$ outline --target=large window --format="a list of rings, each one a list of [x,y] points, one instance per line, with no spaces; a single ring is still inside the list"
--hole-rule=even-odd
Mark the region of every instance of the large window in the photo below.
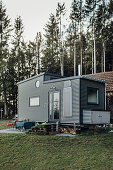
[[[89,87],[87,88],[88,98],[88,104],[99,104],[99,101],[98,96],[99,90],[97,88],[93,88]]]
[[[55,92],[53,98],[53,105],[54,115],[54,119],[59,119],[59,92]]]
[[[60,100],[60,92],[58,91],[54,91],[56,92],[50,92],[49,95],[49,119],[52,120],[59,119],[59,115],[60,107],[59,109],[60,105],[60,102],[59,104]]]
[[[30,106],[39,106],[40,102],[39,104],[39,97],[30,97],[30,98],[29,102]]]

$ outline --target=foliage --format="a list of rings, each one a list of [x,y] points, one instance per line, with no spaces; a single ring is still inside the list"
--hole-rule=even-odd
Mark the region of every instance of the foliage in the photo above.
[[[6,10],[2,3],[2,1],[0,1],[0,94],[2,94],[2,96],[4,104],[4,114],[7,115],[8,104],[7,97],[8,97],[7,94],[7,90],[9,87],[10,82],[8,81],[9,79],[9,75],[7,75],[8,69],[7,61],[9,57],[9,41],[10,33],[12,29],[11,30],[10,20],[7,15],[6,12]]]
[[[24,29],[23,21],[21,16],[16,17],[15,22],[12,28],[10,20],[7,14],[7,11],[1,0],[0,1],[0,66],[0,103],[4,103],[4,112],[5,116],[9,116],[17,114],[17,88],[16,83],[20,81],[42,72],[49,72],[57,74],[61,74],[67,76],[74,76],[74,56],[76,59],[76,76],[78,73],[78,65],[82,65],[81,74],[87,74],[94,73],[94,62],[96,65],[96,72],[105,71],[109,71],[113,70],[113,4],[113,0],[78,0],[80,1],[72,0],[69,17],[68,19],[69,23],[64,25],[67,18],[66,13],[66,8],[65,4],[58,3],[56,9],[56,14],[50,14],[50,18],[44,28],[45,31],[44,38],[40,32],[36,34],[34,41],[25,42],[23,37]],[[12,29],[14,30],[12,34]]]
[[[45,46],[43,50],[42,65],[42,71],[55,73],[58,74],[59,74],[59,64],[60,60],[59,55],[58,38],[59,29],[57,23],[55,16],[52,14],[51,13],[48,24],[46,24],[45,33],[46,31],[45,38],[46,38],[45,42]]]

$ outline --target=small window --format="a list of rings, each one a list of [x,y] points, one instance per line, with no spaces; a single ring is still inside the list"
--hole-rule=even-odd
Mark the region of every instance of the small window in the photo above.
[[[40,84],[39,81],[36,81],[35,86],[38,88]]]
[[[88,87],[87,91],[88,95],[88,104],[99,104],[98,97],[98,92],[99,90],[95,88]]]
[[[39,97],[31,97],[30,100],[30,107],[33,106],[39,106]]]

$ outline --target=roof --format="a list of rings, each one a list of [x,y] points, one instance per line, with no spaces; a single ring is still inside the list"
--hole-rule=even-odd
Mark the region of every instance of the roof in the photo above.
[[[83,76],[71,76],[73,77],[68,77],[64,78],[56,79],[45,81],[44,84],[57,82],[70,80],[77,79],[85,79],[94,81],[103,83],[107,83],[103,80],[101,80],[89,77]]]
[[[41,76],[46,75],[57,77],[62,78],[66,76],[64,76],[58,75],[46,72],[42,72],[44,73],[41,73],[26,79],[19,82],[16,84],[18,85],[25,82],[30,80]]]
[[[111,72],[103,72],[94,74],[84,75],[91,78],[95,78],[99,80],[103,80],[107,82],[106,91],[109,92],[113,92],[113,71],[109,71]]]
[[[60,78],[58,79],[49,80],[42,82],[45,84],[50,83],[63,81],[77,79],[82,79],[80,78],[85,79],[95,81],[103,83],[106,83],[104,80],[96,79],[92,77],[86,76],[77,76],[67,77],[63,76],[50,73],[45,72],[40,74],[39,74],[24,80],[17,83],[17,85],[18,85],[25,82],[33,79],[39,77],[43,75],[48,75]]]

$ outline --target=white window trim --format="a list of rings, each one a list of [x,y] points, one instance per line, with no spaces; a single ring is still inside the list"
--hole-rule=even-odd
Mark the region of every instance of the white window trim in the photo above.
[[[30,107],[36,107],[36,106],[40,106],[40,97],[39,96],[36,96],[36,97],[31,97],[29,98],[29,105]],[[37,102],[36,99],[37,99]],[[33,101],[34,100],[34,101]],[[34,102],[34,103],[33,103]]]

